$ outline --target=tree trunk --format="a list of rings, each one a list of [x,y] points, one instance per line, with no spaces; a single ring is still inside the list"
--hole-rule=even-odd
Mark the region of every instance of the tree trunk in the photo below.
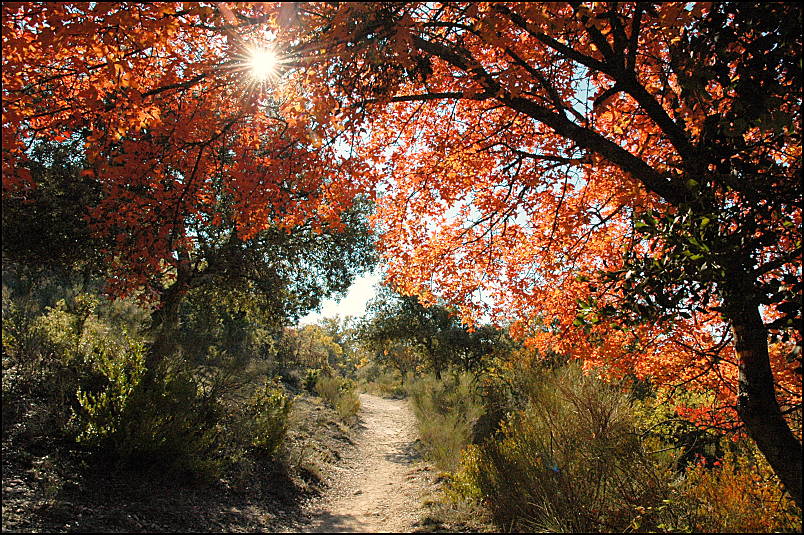
[[[150,329],[154,336],[154,340],[147,355],[146,366],[149,372],[153,372],[163,359],[174,351],[176,347],[176,336],[179,324],[179,307],[184,294],[193,287],[197,287],[203,278],[211,271],[211,261],[203,272],[196,271],[192,268],[189,253],[185,248],[178,248],[177,253],[179,262],[176,267],[176,278],[172,285],[160,291],[160,301],[157,309],[152,312]]]
[[[798,506],[802,507],[802,444],[794,435],[782,414],[776,397],[768,350],[768,334],[751,291],[744,291],[751,286],[737,284],[725,297],[726,314],[731,324],[739,363],[738,412],[748,434],[752,438]]]
[[[161,361],[176,348],[176,333],[179,322],[179,306],[181,299],[181,294],[178,283],[174,284],[164,291],[160,299],[159,307],[151,313],[150,328],[153,333],[154,339],[147,354],[146,367],[149,371],[154,371]]]

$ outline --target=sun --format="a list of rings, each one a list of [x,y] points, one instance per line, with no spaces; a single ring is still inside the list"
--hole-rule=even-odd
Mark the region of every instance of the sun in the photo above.
[[[279,63],[277,54],[272,49],[260,47],[255,47],[249,51],[246,63],[253,78],[258,81],[265,81],[277,74],[277,68]]]
[[[265,95],[278,89],[282,78],[289,65],[288,60],[277,47],[273,46],[273,39],[265,38],[260,38],[249,41],[241,41],[234,51],[232,60],[228,67],[237,75],[238,83],[245,91],[245,95]]]

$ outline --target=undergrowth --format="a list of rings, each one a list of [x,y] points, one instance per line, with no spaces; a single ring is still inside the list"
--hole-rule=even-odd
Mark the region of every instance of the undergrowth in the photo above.
[[[570,363],[547,366],[519,363],[490,370],[476,388],[471,376],[450,375],[441,382],[428,375],[407,382],[426,455],[447,473],[446,502],[439,510],[471,511],[481,509],[488,512],[498,530],[531,532],[800,532],[802,515],[756,448],[746,439],[730,440],[673,419],[672,425],[656,426],[667,418],[667,408],[653,403],[648,395],[624,384],[606,383]]]
[[[461,450],[471,441],[474,427],[483,413],[483,409],[471,373],[448,373],[443,380],[438,380],[431,374],[408,380],[407,388],[417,419],[420,437],[426,454],[441,470],[452,471],[458,466]]]
[[[346,378],[325,374],[321,374],[317,379],[315,385],[315,390],[317,394],[323,398],[328,405],[335,409],[339,416],[345,421],[355,421],[361,407],[359,398],[354,381]]]

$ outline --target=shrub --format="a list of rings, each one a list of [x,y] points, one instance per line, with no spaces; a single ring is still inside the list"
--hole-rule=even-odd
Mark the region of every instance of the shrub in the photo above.
[[[308,368],[305,373],[302,383],[303,388],[309,392],[315,392],[316,384],[321,374],[321,368]]]
[[[779,481],[768,464],[753,444],[741,442],[731,445],[721,460],[715,462],[714,466],[708,467],[704,461],[687,469],[685,477],[663,509],[664,523],[661,527],[670,531],[719,532],[801,532],[801,512],[783,490]]]
[[[696,463],[703,458],[710,465],[724,455],[724,445],[730,441],[722,432],[698,426],[693,422],[679,415],[677,410],[667,401],[660,401],[664,397],[664,393],[660,391],[662,398],[650,397],[634,400],[631,409],[641,428],[643,440],[653,450],[664,450],[673,457],[676,469],[681,475],[686,467]],[[686,407],[704,407],[711,406],[713,402],[708,393],[704,392],[689,391],[673,394],[673,405],[681,404]]]
[[[110,350],[98,353],[95,362],[97,372],[104,378],[105,385],[93,391],[80,390],[78,397],[81,408],[76,414],[84,429],[78,439],[127,464],[139,467],[168,469],[200,476],[216,475],[220,467],[220,460],[215,455],[220,437],[217,428],[222,410],[217,399],[202,392],[196,380],[177,362],[163,364],[159,369],[151,371],[144,368],[145,345],[133,341],[121,351]]]
[[[340,378],[327,375],[321,375],[316,379],[315,388],[315,392],[333,407],[337,404],[340,394],[341,381]]]
[[[324,399],[327,404],[334,408],[341,418],[345,420],[355,420],[361,407],[358,392],[357,394],[354,382],[348,379],[322,374],[318,378],[315,387],[316,392]]]
[[[92,369],[87,363],[87,356],[94,348],[108,343],[108,337],[99,332],[95,321],[87,322],[97,301],[83,294],[75,296],[70,310],[63,299],[51,307],[44,307],[36,303],[30,296],[12,300],[4,287],[3,301],[3,430],[19,422],[18,430],[29,439],[49,437],[75,438],[77,431],[70,424],[72,408],[77,407],[76,391],[80,385],[93,381]],[[85,328],[89,322],[92,328]]]
[[[79,387],[77,393],[78,401],[83,412],[78,414],[83,424],[78,440],[97,446],[109,441],[114,442],[124,437],[115,437],[123,431],[123,420],[134,397],[135,390],[139,388],[145,371],[145,350],[143,345],[132,342],[127,348],[105,347],[96,347],[94,365],[97,373],[107,382],[98,392],[87,391]],[[123,444],[114,444],[115,449],[121,448]]]
[[[292,401],[281,388],[278,379],[266,381],[263,387],[252,396],[247,405],[246,415],[251,422],[251,446],[262,456],[273,457],[283,443],[288,427],[288,418],[292,405]]]
[[[450,471],[458,467],[461,451],[471,440],[473,427],[483,411],[479,398],[474,386],[472,376],[467,373],[456,375],[446,375],[443,380],[438,380],[432,375],[427,375],[408,382],[408,392],[412,400],[421,439],[425,449],[425,453],[441,470]]]
[[[38,326],[39,315],[34,303],[29,299],[12,300],[7,289],[3,287],[2,314],[2,344],[5,369],[7,358],[10,363],[19,364],[26,360],[30,361],[42,353],[42,349],[45,342],[44,334]]]
[[[364,373],[365,370],[371,369],[371,365],[365,366],[358,371],[358,379],[361,385],[363,391],[386,398],[395,399],[401,399],[405,397],[407,393],[402,377],[398,370],[381,370],[375,363],[373,366],[373,373]]]
[[[503,425],[499,436],[489,438],[481,445],[465,453],[453,488],[467,497],[481,497],[490,509],[497,525],[506,529],[561,532],[624,531],[657,524],[659,519],[650,515],[667,495],[666,471],[658,469],[643,449],[634,430],[627,394],[586,375],[576,366],[569,366],[554,372],[543,371],[542,381],[532,387],[527,408],[512,414]]]
[[[335,407],[336,411],[341,418],[346,421],[355,421],[360,410],[361,406],[359,395],[353,387],[352,388],[341,393],[341,396]]]
[[[539,389],[546,370],[559,367],[556,363],[559,358],[539,359],[538,355],[520,347],[509,354],[502,355],[490,360],[486,369],[480,377],[481,398],[485,410],[482,425],[476,428],[474,442],[478,443],[498,431],[501,423],[512,413],[523,410],[529,405],[531,395]]]

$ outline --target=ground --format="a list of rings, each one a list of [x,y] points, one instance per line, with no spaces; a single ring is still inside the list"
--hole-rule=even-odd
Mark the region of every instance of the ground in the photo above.
[[[242,480],[180,481],[151,473],[141,474],[117,471],[114,466],[100,465],[90,456],[68,444],[56,444],[15,433],[13,424],[3,428],[2,532],[356,532],[479,531],[484,527],[474,523],[475,512],[457,511],[439,500],[442,478],[420,457],[415,420],[408,401],[361,394],[362,412],[351,427],[343,423],[319,398],[303,396],[296,400],[292,417],[294,421],[288,440],[290,451],[285,463],[259,467]]]
[[[308,508],[309,523],[301,528],[306,532],[410,532],[420,528],[422,517],[426,514],[424,503],[436,491],[433,472],[422,460],[419,453],[415,418],[406,400],[386,399],[368,394],[360,394],[361,410],[359,429],[354,448],[349,450],[335,469],[331,484],[325,494]]]

